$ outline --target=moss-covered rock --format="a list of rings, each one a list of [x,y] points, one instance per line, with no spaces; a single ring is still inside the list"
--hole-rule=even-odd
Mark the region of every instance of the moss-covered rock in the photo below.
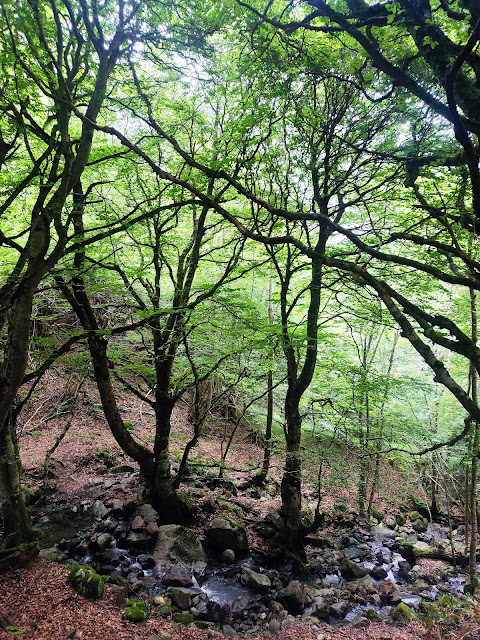
[[[376,519],[380,522],[382,521],[384,516],[383,512],[379,510],[376,506],[373,506],[371,510],[371,516]]]
[[[392,614],[392,619],[398,622],[407,623],[411,621],[416,619],[417,617],[415,613],[409,606],[402,602],[400,602],[395,609]]]
[[[91,599],[97,599],[101,598],[104,592],[104,579],[91,567],[87,565],[81,565],[77,564],[72,567],[69,576],[69,583],[76,592],[85,597]]]
[[[398,525],[401,526],[405,525],[406,521],[406,518],[404,514],[402,513],[398,513],[394,515],[395,519],[395,520]]]
[[[135,599],[129,599],[125,604],[124,612],[123,613],[122,618],[131,622],[144,622],[148,616],[148,610],[146,604],[142,601]]]
[[[172,607],[167,605],[165,605],[160,607],[157,611],[157,615],[161,617],[169,617],[172,615],[173,611]]]
[[[186,626],[193,622],[193,618],[192,614],[185,612],[179,613],[181,612],[173,613],[172,620],[175,622]]]

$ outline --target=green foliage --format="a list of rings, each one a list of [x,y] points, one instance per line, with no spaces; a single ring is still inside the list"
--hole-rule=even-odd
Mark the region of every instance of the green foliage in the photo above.
[[[422,600],[421,607],[424,614],[423,621],[427,629],[434,629],[438,632],[445,635],[459,627],[462,614],[465,614],[469,604],[468,601],[460,601],[450,594],[445,594],[439,598],[437,602],[431,603]]]

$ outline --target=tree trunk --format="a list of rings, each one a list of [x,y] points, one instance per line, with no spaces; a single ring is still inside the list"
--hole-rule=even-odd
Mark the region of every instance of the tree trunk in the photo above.
[[[3,514],[4,537],[3,544],[4,548],[11,548],[39,538],[39,532],[35,532],[32,528],[29,513],[25,505],[24,494],[21,483],[21,466],[17,443],[15,425],[13,420],[9,420],[0,432],[0,498]]]
[[[301,437],[301,418],[299,410],[300,397],[293,397],[289,389],[285,403],[285,411],[286,427],[285,431],[286,443],[286,455],[284,471],[281,486],[281,493],[282,503],[280,514],[284,522],[284,528],[280,536],[282,542],[286,548],[302,555],[304,554],[303,546],[301,520],[301,453],[300,449]]]

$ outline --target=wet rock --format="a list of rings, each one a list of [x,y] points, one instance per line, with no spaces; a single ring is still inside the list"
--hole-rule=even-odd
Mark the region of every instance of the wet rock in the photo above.
[[[146,534],[142,532],[132,532],[124,539],[123,544],[127,549],[131,549],[137,551],[142,551],[147,549],[151,542],[151,538]]]
[[[128,586],[122,585],[114,584],[110,586],[110,591],[112,595],[117,606],[122,606],[126,602],[128,595]]]
[[[422,519],[417,519],[412,525],[414,530],[418,533],[423,533],[427,531],[428,526],[428,522],[426,522]]]
[[[248,549],[248,543],[245,528],[241,525],[235,523],[223,517],[216,517],[208,523],[205,529],[205,535],[209,544],[214,547],[216,551],[220,553],[227,549],[231,549],[236,553],[243,552]]]
[[[304,585],[299,581],[293,579],[285,588],[280,590],[276,595],[276,600],[280,602],[290,613],[301,613],[304,608],[306,600],[306,593]]]
[[[356,559],[354,558],[362,559],[366,558],[370,552],[370,548],[366,545],[352,545],[345,548],[344,551],[345,556],[350,559]]]
[[[355,580],[363,577],[369,573],[369,570],[359,565],[351,560],[347,558],[343,558],[340,565],[340,571],[343,577],[348,580]]]
[[[154,568],[156,565],[156,561],[154,557],[150,555],[143,554],[139,554],[137,558],[137,562],[141,565],[143,569],[147,569],[148,570]]]
[[[171,562],[198,573],[202,573],[206,565],[207,561],[206,555],[199,539],[195,532],[189,528],[177,525],[165,525],[159,528],[159,532],[155,544],[154,553],[155,557],[162,561]]]
[[[191,574],[184,568],[180,566],[173,566],[168,568],[162,579],[162,583],[167,586],[175,586],[188,587],[193,586],[193,582]]]
[[[346,600],[341,600],[330,605],[329,611],[331,615],[336,617],[340,619],[343,619],[347,613],[349,609],[349,604]]]
[[[108,533],[103,533],[97,538],[96,543],[96,545],[99,550],[99,551],[103,552],[104,551],[110,546],[111,542],[111,535]]]
[[[384,602],[389,600],[390,597],[394,591],[394,585],[390,579],[382,581],[378,587],[378,592],[381,598]]]
[[[249,605],[249,599],[244,595],[238,597],[232,602],[231,607],[231,613],[233,618],[242,618]]]
[[[386,578],[388,574],[388,573],[382,566],[378,565],[371,570],[371,577],[376,580],[382,580]]]
[[[260,593],[268,591],[272,585],[270,578],[267,576],[254,571],[248,568],[245,568],[244,571],[247,577],[247,586],[252,589],[252,591]]]
[[[390,529],[381,523],[371,528],[371,533],[383,539],[387,539],[389,538],[394,539],[397,534],[391,529]]]

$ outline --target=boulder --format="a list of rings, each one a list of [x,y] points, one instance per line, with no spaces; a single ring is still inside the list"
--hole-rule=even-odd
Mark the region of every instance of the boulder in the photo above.
[[[227,549],[231,549],[236,553],[243,552],[248,549],[248,544],[245,527],[223,517],[216,517],[208,523],[205,529],[205,535],[209,544],[220,554]]]
[[[382,566],[378,565],[374,567],[373,568],[370,574],[373,579],[377,580],[381,580],[385,579],[388,575],[388,573]]]
[[[152,522],[157,523],[159,519],[159,515],[157,511],[153,507],[152,505],[146,503],[138,506],[135,512],[135,516],[140,516],[146,524]]]
[[[130,524],[132,531],[140,531],[144,528],[145,524],[143,519],[141,516],[137,515],[133,519]]]
[[[336,617],[340,619],[343,619],[347,613],[349,608],[348,602],[344,600],[339,600],[341,601],[336,602],[331,605],[329,609],[331,615]]]
[[[256,572],[249,568],[245,568],[244,571],[247,577],[247,586],[253,591],[257,593],[265,592],[269,590],[272,585],[271,581],[269,577],[263,574]]]
[[[167,586],[173,586],[188,587],[193,586],[193,582],[191,574],[184,568],[180,566],[172,566],[167,569],[162,579],[162,583]]]
[[[100,519],[99,520],[104,518],[108,512],[108,510],[104,503],[100,500],[96,500],[93,505],[92,510],[93,515],[96,519]]]
[[[178,525],[163,525],[159,530],[154,549],[154,555],[161,561],[165,561],[182,566],[197,573],[202,573],[205,568],[207,561],[205,552],[198,537],[194,531],[186,527]]]
[[[69,582],[71,586],[76,592],[85,597],[91,599],[97,599],[101,598],[104,592],[104,581],[102,577],[95,572],[93,568],[87,565],[77,565],[72,566],[69,576]]]
[[[235,561],[236,557],[235,552],[231,549],[227,549],[221,554],[220,561],[228,565],[229,564],[233,564]]]
[[[359,565],[351,560],[347,558],[343,558],[340,565],[340,571],[343,577],[347,580],[356,580],[365,576],[369,573],[369,570]]]
[[[99,551],[103,552],[109,545],[110,547],[111,541],[112,539],[110,534],[108,533],[104,533],[100,534],[96,541],[96,545]]]
[[[304,585],[299,581],[293,579],[285,588],[280,590],[276,595],[276,600],[282,604],[289,612],[294,614],[303,612],[306,600],[306,593]]]

